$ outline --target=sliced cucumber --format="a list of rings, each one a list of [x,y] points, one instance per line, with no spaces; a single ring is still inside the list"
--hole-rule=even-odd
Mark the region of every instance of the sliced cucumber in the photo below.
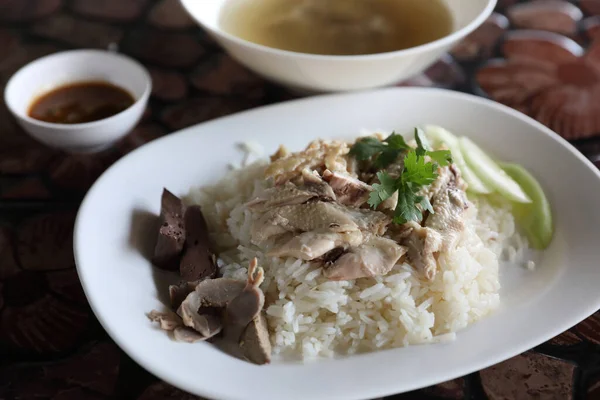
[[[461,150],[467,164],[486,185],[494,189],[509,200],[520,203],[531,203],[531,199],[513,179],[481,149],[474,143],[466,137],[462,137],[457,140]]]
[[[434,146],[442,144],[446,145],[452,154],[453,160],[456,165],[461,172],[463,178],[468,185],[468,190],[476,194],[490,194],[492,191],[473,171],[466,163],[460,147],[458,144],[458,138],[447,130],[441,127],[431,125],[424,128],[426,134],[434,144]]]
[[[438,146],[441,144],[445,144],[449,146],[457,142],[458,138],[450,132],[444,128],[439,126],[433,125],[426,125],[423,129],[428,137],[429,137],[431,141],[434,146]]]
[[[515,209],[514,212],[515,216],[525,231],[532,246],[537,249],[544,249],[549,245],[552,240],[554,230],[550,204],[539,182],[525,169],[521,166],[516,164],[501,164],[502,168],[510,177],[516,181],[531,199],[533,203],[527,204],[514,204]]]

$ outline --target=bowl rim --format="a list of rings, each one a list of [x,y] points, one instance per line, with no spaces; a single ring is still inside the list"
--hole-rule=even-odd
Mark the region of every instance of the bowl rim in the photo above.
[[[431,50],[451,44],[468,35],[484,23],[494,10],[498,0],[487,0],[487,4],[481,12],[465,26],[451,33],[433,41],[405,49],[379,53],[355,55],[329,55],[306,53],[279,49],[255,43],[241,38],[235,35],[231,34],[220,28],[218,23],[216,29],[201,20],[201,16],[197,16],[192,13],[188,4],[195,0],[179,0],[180,3],[190,17],[204,29],[214,35],[222,37],[239,45],[255,50],[278,56],[283,56],[299,58],[303,58],[307,60],[336,62],[349,61],[369,61],[393,58],[399,56],[408,56]]]
[[[77,49],[57,52],[38,58],[23,66],[13,74],[7,82],[4,91],[4,103],[13,116],[36,126],[53,130],[76,131],[79,133],[86,128],[92,128],[103,124],[108,123],[129,111],[138,104],[147,102],[152,90],[152,80],[150,75],[146,68],[138,61],[126,55],[107,50],[91,49]],[[75,56],[79,56],[83,54],[97,54],[106,57],[113,57],[130,64],[139,71],[145,82],[145,86],[143,91],[129,107],[109,117],[94,121],[72,124],[66,124],[49,122],[38,120],[29,116],[27,112],[24,113],[16,110],[8,99],[8,93],[19,88],[15,86],[18,78],[29,69],[39,66],[53,59],[70,55]],[[80,80],[69,80],[66,85],[82,81]],[[41,95],[50,92],[45,90]]]

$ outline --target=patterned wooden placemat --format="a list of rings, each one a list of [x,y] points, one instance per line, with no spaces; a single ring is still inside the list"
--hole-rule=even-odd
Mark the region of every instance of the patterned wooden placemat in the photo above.
[[[258,77],[236,64],[185,15],[177,0],[0,0],[0,86],[21,66],[41,56],[70,48],[106,48],[111,45],[143,62],[151,72],[154,86],[150,104],[140,125],[115,147],[95,155],[70,155],[54,151],[33,142],[16,127],[4,105],[0,103],[0,399],[141,399],[192,399],[196,398],[157,380],[124,355],[100,327],[87,304],[75,272],[72,251],[72,226],[80,200],[94,180],[114,161],[139,146],[172,131],[227,114],[293,98],[293,94]],[[600,31],[600,0],[563,1],[552,0],[525,2],[501,0],[494,14],[451,53],[425,72],[401,85],[436,86],[487,96],[527,113],[573,142],[585,155],[600,165],[600,45],[593,44]],[[390,399],[600,399],[600,312],[580,324],[537,348],[500,364],[465,377]]]

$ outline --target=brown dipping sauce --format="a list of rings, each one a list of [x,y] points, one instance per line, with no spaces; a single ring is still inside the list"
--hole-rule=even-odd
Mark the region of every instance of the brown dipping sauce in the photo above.
[[[88,81],[86,82],[79,82],[62,86],[42,95],[34,100],[29,109],[28,115],[37,120],[54,123],[69,124],[85,123],[99,120],[113,116],[130,107],[135,101],[134,97],[127,91],[110,83],[98,81]]]

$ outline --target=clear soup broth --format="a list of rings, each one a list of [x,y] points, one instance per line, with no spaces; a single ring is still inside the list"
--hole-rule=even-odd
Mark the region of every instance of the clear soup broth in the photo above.
[[[220,23],[223,30],[248,41],[275,48],[297,52],[328,55],[355,55],[380,53],[400,50],[424,44],[442,38],[453,31],[453,18],[443,0],[229,0],[223,8]]]

